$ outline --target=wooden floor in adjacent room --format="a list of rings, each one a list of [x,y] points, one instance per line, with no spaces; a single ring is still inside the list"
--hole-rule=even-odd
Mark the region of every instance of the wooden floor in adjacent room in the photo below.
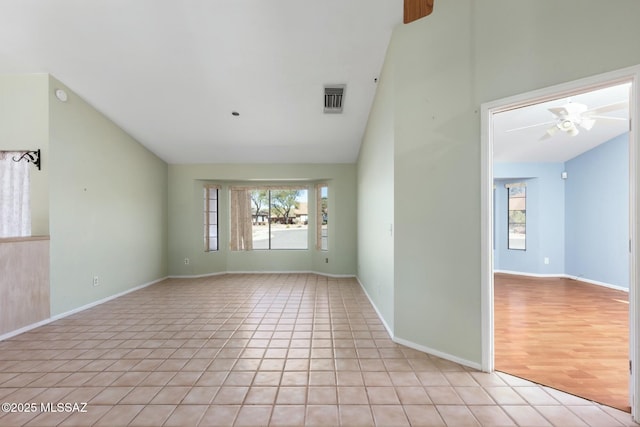
[[[495,273],[494,289],[495,351],[495,369],[629,412],[629,374],[628,359],[629,316],[628,293],[569,279],[555,278],[535,278]]]

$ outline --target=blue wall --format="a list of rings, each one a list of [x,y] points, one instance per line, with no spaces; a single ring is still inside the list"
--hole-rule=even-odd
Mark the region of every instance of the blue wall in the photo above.
[[[628,241],[629,235],[629,202],[628,133],[601,145],[565,163],[495,163],[494,169],[494,269],[540,275],[569,275],[628,289],[629,277]],[[527,186],[527,251],[507,250],[507,191],[504,185],[513,182],[525,182]],[[567,181],[560,178],[563,171],[568,173]],[[544,257],[549,258],[549,264],[544,264]]]
[[[566,234],[566,274],[627,288],[629,283],[629,254],[628,250],[629,232],[629,178],[628,133],[595,148],[567,162],[565,166],[568,173],[566,184],[565,224]]]
[[[561,178],[561,173],[564,169],[564,163],[496,163],[494,167],[495,199],[495,232],[494,269],[541,274],[563,274],[565,262],[565,219],[564,182]],[[507,191],[505,183],[525,182],[527,187],[526,193],[527,201],[527,227],[526,250],[507,250]],[[549,258],[549,264],[544,264],[544,257]]]

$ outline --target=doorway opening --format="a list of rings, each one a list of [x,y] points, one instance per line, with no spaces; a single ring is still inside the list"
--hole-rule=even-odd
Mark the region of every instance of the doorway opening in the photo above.
[[[513,97],[483,105],[482,255],[483,269],[483,370],[490,371],[496,369],[612,406],[632,411],[635,417],[636,376],[629,373],[627,359],[632,363],[637,356],[635,319],[637,310],[635,246],[637,215],[636,172],[637,140],[629,125],[636,119],[638,68],[634,67]],[[617,362],[604,368],[588,368],[571,370],[567,376],[575,376],[574,389],[567,389],[561,381],[550,382],[543,378],[557,379],[568,371],[551,359],[541,363],[534,358],[543,353],[559,362],[567,358],[576,365],[577,355],[589,342],[578,343],[582,348],[553,353],[553,338],[566,344],[581,334],[569,332],[569,327],[576,327],[581,333],[590,327],[602,334],[583,334],[597,348],[612,347],[605,341],[617,334],[604,332],[592,320],[581,326],[570,317],[586,319],[585,314],[561,312],[579,300],[574,296],[561,303],[560,293],[567,297],[567,290],[578,290],[582,287],[611,294],[606,297],[595,297],[596,301],[607,299],[622,308],[622,342],[617,354]],[[615,368],[618,378],[627,379],[626,401],[603,401],[587,392],[596,376]],[[568,323],[553,322],[551,314],[533,313],[523,294],[550,289],[550,313],[557,314]],[[524,322],[525,327],[517,331],[522,340],[503,340],[507,328],[517,326],[517,321]],[[544,307],[542,295],[529,295],[535,302],[536,309]],[[608,308],[591,306],[589,310],[600,316]],[[542,324],[549,333],[541,338],[535,328]],[[543,376],[531,374],[532,369],[547,370]],[[516,323],[509,325],[501,319],[515,319]],[[603,327],[613,318],[604,315]],[[557,375],[547,372],[557,366],[559,370]]]

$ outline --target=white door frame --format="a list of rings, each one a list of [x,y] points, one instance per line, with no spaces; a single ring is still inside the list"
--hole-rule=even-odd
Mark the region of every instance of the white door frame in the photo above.
[[[640,65],[638,65],[510,97],[482,104],[481,109],[481,257],[482,363],[482,370],[491,373],[494,369],[494,326],[493,283],[493,115],[498,113],[571,95],[580,92],[585,92],[626,82],[632,82],[629,110],[632,127],[629,137],[630,221],[629,227],[630,239],[629,328],[630,332],[629,343],[630,352],[629,357],[634,368],[630,377],[630,404],[634,421],[640,421],[640,400],[638,394],[640,387],[640,376],[635,373],[640,367],[638,363],[640,336],[639,316],[640,308],[640,297],[637,286],[640,280],[636,255],[640,229],[638,214],[640,208],[638,194],[637,167],[640,163],[640,146],[635,128],[640,122],[638,103],[640,80]]]

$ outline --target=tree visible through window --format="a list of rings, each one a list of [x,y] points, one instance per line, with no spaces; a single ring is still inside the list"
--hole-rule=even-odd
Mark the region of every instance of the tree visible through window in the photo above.
[[[521,250],[526,250],[526,186],[523,184],[507,184],[508,198],[508,249]]]
[[[252,249],[308,249],[308,210],[307,189],[301,188],[261,188],[250,190],[252,226]]]

